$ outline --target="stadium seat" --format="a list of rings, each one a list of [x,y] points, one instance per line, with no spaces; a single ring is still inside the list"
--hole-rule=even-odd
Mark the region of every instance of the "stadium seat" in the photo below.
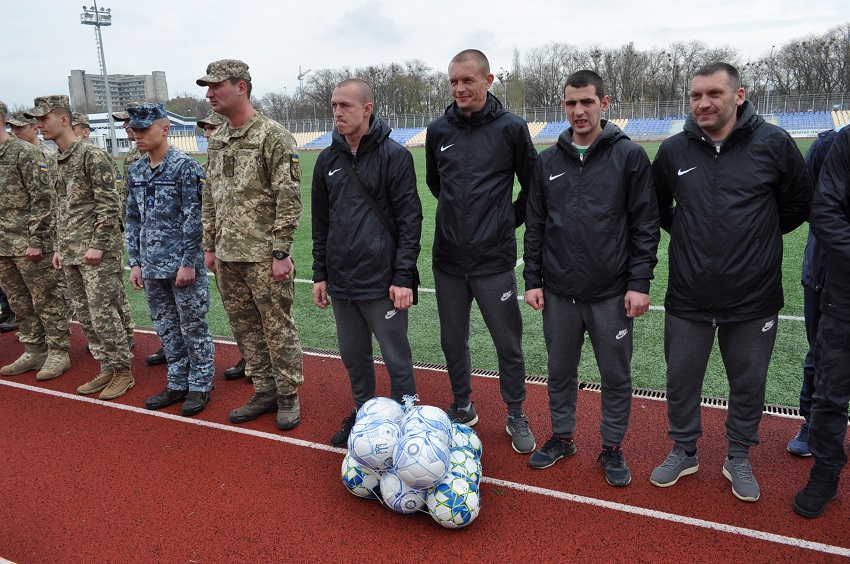
[[[323,149],[331,145],[332,137],[332,131],[329,131],[320,133],[316,138],[305,144],[302,148],[310,150],[311,149]]]
[[[423,146],[425,142],[427,132],[427,128],[423,128],[415,135],[408,140],[404,145],[408,147]]]
[[[528,122],[528,126],[530,137],[533,139],[539,134],[546,124],[545,122]]]
[[[541,140],[548,139],[557,139],[563,131],[569,127],[569,121],[553,121],[551,122],[547,122],[537,135],[532,139],[537,139]]]
[[[294,132],[293,135],[299,148],[303,148],[309,143],[317,138],[325,132]]]

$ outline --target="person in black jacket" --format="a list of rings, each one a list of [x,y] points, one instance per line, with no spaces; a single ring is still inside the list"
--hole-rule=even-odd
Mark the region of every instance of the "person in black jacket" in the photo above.
[[[821,315],[815,348],[815,376],[808,445],[814,459],[808,483],[795,497],[793,508],[799,514],[813,519],[824,511],[826,503],[837,497],[839,477],[848,460],[844,445],[847,430],[848,403],[850,405],[850,128],[843,128],[835,139],[823,164],[811,208],[811,229],[820,245],[826,249],[830,259],[820,303]]]
[[[517,452],[530,453],[537,447],[522,406],[526,396],[524,355],[522,349],[522,320],[518,302],[515,270],[517,257],[515,229],[524,223],[527,193],[537,155],[524,120],[504,109],[498,99],[487,92],[494,79],[486,55],[470,48],[452,58],[448,71],[454,102],[443,115],[429,124],[426,137],[426,178],[429,188],[438,201],[433,249],[433,269],[443,351],[445,355],[454,401],[448,410],[449,417],[456,422],[473,425],[479,420],[471,399],[471,361],[469,338],[471,305],[474,298],[493,339],[498,359],[501,393],[508,410],[506,429]],[[515,174],[522,189],[512,204]]]
[[[801,282],[803,287],[804,321],[807,341],[810,346],[804,360],[800,397],[800,412],[804,419],[799,431],[788,443],[787,451],[802,458],[811,456],[808,446],[808,439],[815,371],[814,362],[814,352],[819,323],[821,316],[820,307],[821,295],[829,262],[828,254],[817,241],[810,228],[802,263]],[[807,152],[805,159],[813,184],[817,183],[822,165],[828,151],[840,128],[820,133]]]
[[[693,78],[690,97],[691,113],[682,132],[663,141],[652,167],[662,227],[670,232],[668,289],[665,301],[665,353],[667,364],[668,434],[675,444],[667,459],[652,472],[651,482],[658,487],[673,486],[681,477],[698,471],[697,442],[701,435],[700,393],[716,333],[730,388],[726,430],[728,452],[722,472],[731,482],[734,496],[745,501],[758,501],[761,492],[749,461],[749,449],[759,443],[758,430],[763,409],[767,372],[776,337],[778,313],[784,304],[782,285],[782,236],[807,220],[812,188],[802,155],[788,133],[758,116],[752,104],[746,100],[737,69],[725,63],[712,63],[698,70]]]
[[[592,342],[602,378],[602,452],[597,460],[604,466],[607,483],[616,486],[627,486],[632,478],[621,447],[630,418],[632,387],[630,364],[633,350],[633,319],[649,311],[649,292],[660,235],[658,212],[647,154],[615,125],[600,118],[610,103],[601,79],[594,71],[584,70],[572,74],[567,80],[562,105],[571,125],[559,138],[557,144],[539,154],[529,195],[524,244],[525,301],[536,310],[543,310],[543,326],[548,356],[548,392],[553,435],[550,440],[528,460],[531,468],[547,468],[561,458],[576,453],[573,435],[575,430],[579,359],[586,330]]]
[[[332,296],[340,354],[349,376],[355,407],[331,440],[333,446],[345,446],[355,419],[357,408],[375,396],[376,382],[371,335],[376,337],[390,377],[392,398],[400,403],[404,396],[416,394],[412,355],[407,334],[409,309],[413,304],[413,289],[420,244],[422,213],[412,156],[407,150],[389,137],[390,127],[372,113],[375,98],[368,84],[358,79],[349,79],[338,84],[331,97],[336,126],[331,146],[322,151],[316,162],[312,183],[313,299],[318,308],[327,308]],[[395,232],[390,232],[360,192],[352,175],[356,175]]]

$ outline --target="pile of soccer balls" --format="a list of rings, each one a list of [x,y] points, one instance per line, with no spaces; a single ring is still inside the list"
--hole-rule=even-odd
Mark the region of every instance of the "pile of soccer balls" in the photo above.
[[[409,514],[427,509],[433,519],[447,529],[468,526],[478,515],[480,508],[479,485],[482,473],[481,459],[482,443],[472,427],[451,422],[445,411],[432,406],[414,406],[415,397],[405,397],[405,406],[389,398],[374,398],[361,406],[349,437],[347,453],[342,463],[342,480],[349,491],[360,497],[380,500],[384,506],[398,513]]]

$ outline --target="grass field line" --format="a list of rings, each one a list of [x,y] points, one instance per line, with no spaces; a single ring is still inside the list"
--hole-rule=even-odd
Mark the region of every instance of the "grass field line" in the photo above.
[[[640,516],[752,538],[768,542],[801,548],[817,552],[850,557],[850,548],[830,545],[711,521],[625,504],[584,496],[483,476],[482,482],[523,492]],[[127,412],[220,431],[230,432],[316,450],[344,455],[347,450],[322,444],[276,434],[196,419],[181,416],[118,403],[112,403],[97,399],[46,389],[6,380],[0,380],[0,384],[17,389]]]

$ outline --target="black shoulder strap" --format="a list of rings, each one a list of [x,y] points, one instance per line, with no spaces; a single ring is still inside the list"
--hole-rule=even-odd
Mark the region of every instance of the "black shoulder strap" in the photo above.
[[[343,167],[346,171],[349,177],[354,184],[358,191],[372,211],[376,214],[397,244],[397,234],[395,229],[388,218],[382,213],[373,197],[368,192],[359,178],[350,161],[345,156],[341,156],[340,160]]]

